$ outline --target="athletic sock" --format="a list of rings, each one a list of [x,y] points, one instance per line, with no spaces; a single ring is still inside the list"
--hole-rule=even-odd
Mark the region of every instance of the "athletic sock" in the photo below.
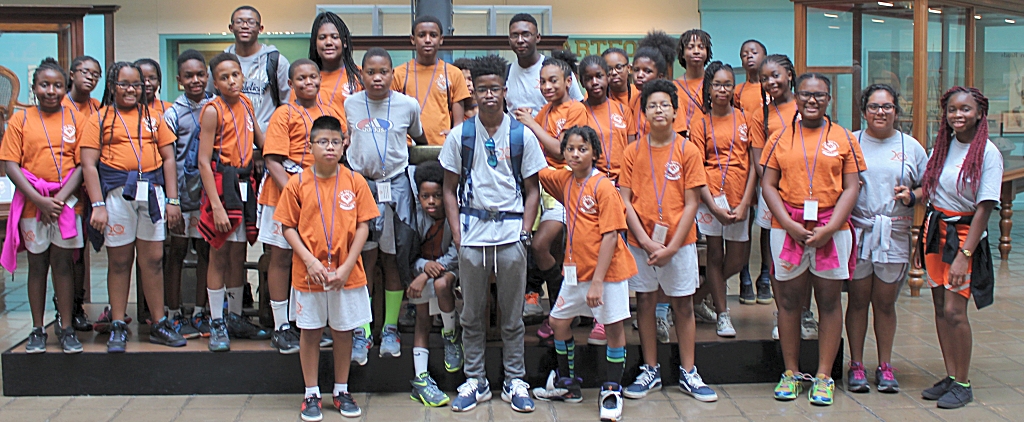
[[[166,315],[168,319],[173,319],[178,316],[182,314],[181,309],[182,308],[174,308],[176,309],[171,309],[167,311],[165,311],[165,315]]]
[[[273,315],[275,329],[279,329],[284,325],[289,323],[288,318],[288,311],[287,309],[288,301],[271,301],[270,303]]]
[[[208,298],[210,306],[211,319],[214,320],[223,318],[223,305],[226,293],[225,288],[214,290],[208,289]]]
[[[455,329],[455,315],[456,315],[454,311],[450,312],[441,312],[441,317],[443,325],[443,332],[453,332]]]
[[[306,398],[311,397],[321,397],[321,393],[318,385],[313,387],[305,387],[305,396]]]
[[[231,288],[225,288],[227,294],[228,302],[228,308],[229,312],[234,314],[241,315],[242,311],[243,287],[235,287]]]
[[[611,347],[606,347],[606,359],[608,363],[607,370],[607,380],[611,382],[620,383],[624,372],[625,360],[625,356],[626,352],[624,347],[619,347],[615,348]]]
[[[668,317],[669,309],[669,303],[658,303],[656,307],[656,317],[660,319],[664,319]]]
[[[971,387],[970,382],[964,383],[960,382],[956,382],[956,383],[965,388],[969,388]]]
[[[414,370],[417,377],[427,372],[428,361],[429,355],[429,351],[427,348],[419,347],[414,347],[413,350]]]
[[[371,328],[370,323],[367,323],[360,327],[364,330],[364,337],[368,339],[371,335]]]
[[[574,362],[575,346],[574,339],[572,338],[566,340],[554,340],[557,357],[560,376],[574,378]]]
[[[401,304],[404,292],[403,290],[392,291],[390,290],[385,290],[385,315],[384,322],[385,326],[390,325],[397,325],[401,308]]]
[[[348,384],[346,383],[336,383],[335,382],[334,387],[333,396],[337,396],[343,393],[348,393]]]
[[[193,310],[192,317],[196,317],[199,313],[201,313],[205,311],[205,308],[201,306],[195,306]]]

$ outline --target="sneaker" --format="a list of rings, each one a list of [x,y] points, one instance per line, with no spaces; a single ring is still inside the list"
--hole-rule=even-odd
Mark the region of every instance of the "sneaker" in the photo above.
[[[662,380],[660,374],[660,364],[653,367],[645,364],[640,366],[641,372],[636,378],[634,382],[625,389],[622,393],[626,398],[635,399],[643,398],[651,392],[657,391],[662,388]]]
[[[442,330],[442,336],[444,347],[444,360],[446,371],[452,373],[459,371],[462,367],[464,360],[463,348],[461,342],[459,342],[456,331],[453,330],[449,332]]]
[[[757,281],[756,285],[757,295],[756,303],[765,305],[773,303],[773,294],[769,276],[767,274],[763,274]]]
[[[420,402],[429,407],[440,407],[449,403],[450,399],[447,395],[438,388],[437,384],[428,373],[423,373],[411,381],[412,391],[410,396],[412,400]]]
[[[26,345],[26,352],[30,354],[44,353],[46,350],[46,343],[48,335],[43,327],[34,327],[30,333]]]
[[[474,409],[478,403],[485,401],[490,400],[492,396],[490,391],[489,384],[485,378],[482,383],[475,378],[469,378],[457,388],[458,395],[451,403],[452,410],[456,412],[465,412]]]
[[[669,323],[667,318],[656,318],[656,335],[658,343],[666,344],[670,342],[670,332]]]
[[[834,389],[834,381],[822,374],[814,378],[813,383],[808,395],[809,402],[813,405],[824,406],[828,406],[833,403]]]
[[[973,401],[973,392],[970,386],[965,387],[956,382],[953,382],[948,391],[938,399],[937,406],[938,408],[947,409],[954,409],[963,407]]]
[[[774,312],[773,313],[773,323],[772,338],[775,340],[779,340],[778,318],[778,312],[776,311]]]
[[[776,400],[783,401],[788,401],[795,400],[801,392],[803,387],[801,379],[791,371],[787,370],[782,376],[774,391],[774,396]]]
[[[192,339],[200,337],[201,333],[194,327],[192,325],[188,318],[181,314],[177,314],[171,321],[171,325],[177,333],[186,339]]]
[[[511,408],[517,412],[526,413],[533,412],[535,408],[534,401],[530,398],[529,389],[529,384],[518,378],[514,378],[503,384],[501,399],[511,404]]]
[[[756,297],[754,291],[754,287],[752,283],[745,284],[741,282],[740,287],[739,301],[741,304],[750,305],[756,304]]]
[[[282,324],[282,326],[272,334],[271,341],[271,346],[278,350],[280,354],[294,354],[299,352],[299,339],[291,329],[289,324]]]
[[[305,398],[302,404],[300,414],[302,420],[313,422],[321,421],[323,417],[321,406],[321,398],[316,396],[310,396]]]
[[[150,330],[149,339],[150,343],[158,344],[173,347],[181,347],[187,345],[187,340],[182,337],[179,333],[175,331],[167,317],[166,316],[158,322],[150,326]]]
[[[566,377],[560,377],[557,370],[551,370],[547,379],[545,387],[538,387],[533,389],[533,394],[535,398],[545,401],[562,401],[572,403],[577,403],[583,400],[582,390],[580,384],[577,379]]]
[[[354,418],[361,416],[361,410],[349,392],[345,392],[334,396],[333,397],[333,403],[336,409],[338,409],[340,413],[343,417]]]
[[[702,301],[694,304],[693,308],[697,323],[717,323],[717,316],[714,310],[708,306],[706,302]]]
[[[334,342],[332,333],[328,326],[328,328],[323,330],[319,344],[319,347],[323,348],[328,347],[332,347]]]
[[[718,314],[717,325],[717,335],[721,337],[736,337],[736,331],[732,324],[730,315],[728,311]]]
[[[593,345],[607,345],[607,338],[604,325],[595,321],[594,325],[588,337],[588,344]]]
[[[401,342],[397,325],[386,325],[383,330],[381,336],[381,343],[379,353],[379,357],[383,358],[386,356],[396,358],[401,356]]]
[[[539,293],[531,293],[525,293],[525,298],[523,316],[526,317],[542,317],[544,314],[544,310],[540,303],[540,297]]]
[[[848,372],[847,390],[851,392],[860,393],[866,393],[870,391],[869,383],[866,377],[866,371],[862,362],[855,362],[851,361]]]
[[[89,321],[86,313],[83,308],[79,304],[73,312],[72,317],[71,324],[72,328],[76,331],[88,332],[93,330],[93,326]]]
[[[551,340],[553,335],[553,330],[550,326],[549,322],[546,318],[541,324],[537,331],[537,336],[542,342]]]
[[[369,351],[372,346],[372,339],[368,336],[364,329],[361,327],[353,330],[353,336],[351,360],[361,367],[367,364]]]
[[[193,316],[190,320],[191,324],[194,329],[200,333],[200,337],[210,337],[210,324],[209,317],[203,312],[199,312]]]
[[[875,374],[876,384],[878,391],[884,393],[897,393],[900,391],[899,384],[894,375],[895,369],[888,363],[884,363],[877,368]]]
[[[929,400],[939,400],[951,387],[955,383],[953,377],[946,376],[929,388],[922,391],[922,398]]]
[[[100,316],[93,324],[93,329],[102,334],[110,332],[112,320],[111,317],[110,307],[106,306]],[[132,318],[126,314],[122,320],[125,325],[132,323]]]
[[[75,354],[83,352],[83,347],[77,336],[76,332],[72,329],[64,331],[60,337],[60,341],[64,354]]]
[[[272,333],[255,325],[250,322],[249,318],[233,313],[228,313],[225,319],[228,333],[231,337],[244,339],[261,340],[265,340],[270,339]]]
[[[679,368],[680,372],[679,387],[682,392],[693,397],[697,400],[703,402],[714,402],[718,400],[717,393],[703,382],[697,371],[695,364],[691,372],[687,372],[680,366]]]
[[[801,339],[806,340],[818,339],[818,326],[817,322],[814,318],[813,312],[809,310],[805,310],[801,316]]]
[[[612,382],[605,382],[601,387],[599,400],[600,406],[600,420],[608,422],[617,422],[621,420],[623,405],[621,387],[618,383]]]
[[[127,340],[127,328],[126,323],[119,321],[114,321],[108,324],[108,329],[110,334],[107,343],[107,353],[124,353],[125,351]]]
[[[414,327],[416,322],[416,305],[412,304],[406,304],[404,311],[400,314],[398,322],[399,325],[405,327]]]
[[[230,350],[230,337],[228,333],[228,328],[223,318],[219,318],[211,321],[210,324],[210,334],[208,348],[211,352],[225,352]]]

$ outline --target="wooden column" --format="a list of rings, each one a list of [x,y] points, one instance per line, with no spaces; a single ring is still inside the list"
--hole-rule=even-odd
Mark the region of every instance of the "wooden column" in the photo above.
[[[968,87],[976,87],[977,80],[976,79],[975,66],[977,62],[976,41],[976,20],[974,19],[975,7],[967,7],[965,15],[965,74],[964,85]]]
[[[794,78],[798,75],[802,74],[806,71],[807,49],[807,5],[798,3],[794,5],[794,51],[793,60],[796,73]]]
[[[927,56],[928,16],[928,0],[914,0],[914,51],[913,72],[914,76],[912,120],[913,124],[912,135],[927,148],[927,90],[928,60]],[[920,296],[920,290],[924,283],[924,270],[912,261],[908,282],[912,296]],[[915,212],[915,223],[912,232],[912,247],[916,247],[917,241],[920,234],[920,225],[923,220],[923,210],[919,205]],[[913,249],[911,256],[915,255]]]

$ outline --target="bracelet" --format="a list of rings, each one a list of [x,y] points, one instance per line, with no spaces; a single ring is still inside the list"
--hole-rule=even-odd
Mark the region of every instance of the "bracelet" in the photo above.
[[[99,201],[98,202],[94,202],[90,205],[94,208],[99,207],[105,207],[105,201]]]
[[[165,198],[165,203],[168,205],[180,206],[180,199],[178,198]]]
[[[910,196],[910,203],[906,206],[910,207],[914,207],[916,203],[916,196],[912,191],[909,192]]]

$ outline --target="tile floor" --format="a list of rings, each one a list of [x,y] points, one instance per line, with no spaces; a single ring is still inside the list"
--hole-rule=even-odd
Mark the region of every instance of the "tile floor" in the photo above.
[[[915,421],[989,421],[1020,420],[1024,414],[1024,242],[1015,242],[1009,261],[996,262],[997,284],[995,304],[982,312],[970,311],[974,340],[972,376],[976,401],[962,410],[943,411],[919,397],[920,390],[931,385],[944,371],[933,323],[930,296],[910,297],[907,289],[898,302],[899,329],[893,360],[903,392],[894,395],[846,393],[842,388],[837,389],[835,405],[825,408],[811,407],[805,399],[784,403],[771,399],[772,384],[713,385],[721,397],[717,403],[699,403],[670,388],[639,401],[627,401],[624,413],[627,420],[764,421],[770,420]],[[296,421],[301,395],[174,396],[152,397],[141,396],[12,398],[0,395],[0,421],[184,421]],[[539,403],[533,414],[516,414],[498,397],[467,414],[454,414],[449,408],[427,409],[410,401],[406,394],[355,394],[364,411],[363,421],[511,420],[551,421],[597,420],[596,390],[586,390],[583,404]],[[31,327],[23,268],[13,278],[6,273],[0,288],[0,350],[6,350],[26,337]],[[105,255],[93,255],[94,280],[104,280]],[[1012,236],[1017,239],[1024,238],[1024,213],[1018,213]],[[93,301],[104,302],[106,295],[103,283],[93,283]],[[873,339],[869,329],[865,365],[874,366]],[[341,421],[343,417],[327,410],[324,420]],[[990,224],[991,233],[999,233],[995,215]]]

